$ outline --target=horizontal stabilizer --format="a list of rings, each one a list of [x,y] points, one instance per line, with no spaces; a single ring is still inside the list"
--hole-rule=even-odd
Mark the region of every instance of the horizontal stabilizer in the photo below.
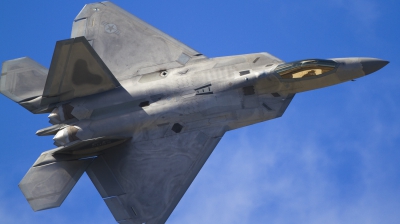
[[[52,208],[60,206],[75,185],[94,158],[85,159],[68,161],[59,161],[40,166],[35,166],[31,167],[20,183],[19,186],[25,197],[34,211],[37,211]]]
[[[108,68],[94,50],[84,36],[60,41],[57,41],[52,60],[43,93],[43,97],[41,105],[46,105],[51,103],[65,101],[79,97],[91,95],[113,89],[120,85]]]
[[[24,107],[32,112],[37,109],[40,105],[40,96],[42,95],[48,73],[47,69],[38,63],[27,57],[15,59],[13,60],[5,61],[2,66],[2,73],[0,79],[0,92],[12,100],[19,103]]]

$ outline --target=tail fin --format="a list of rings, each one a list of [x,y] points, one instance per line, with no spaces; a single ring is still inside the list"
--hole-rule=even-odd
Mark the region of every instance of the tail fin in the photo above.
[[[27,109],[32,112],[37,109],[40,105],[40,100],[35,100],[42,95],[46,80],[48,72],[46,68],[41,65],[33,60],[27,57],[25,57],[16,59],[3,62],[2,73],[0,79],[0,92],[12,100],[18,103]]]
[[[85,37],[78,37],[60,41],[59,40],[56,44],[47,80],[43,90],[43,97],[41,105],[46,105],[50,103],[65,101],[80,97],[98,93],[113,89],[121,85],[119,83],[101,59],[94,50]]]
[[[35,163],[29,170],[19,184],[21,190],[34,211],[48,209],[60,206],[82,175],[83,173],[93,160],[93,158],[71,160],[70,156],[55,156],[53,153],[57,150],[52,150],[42,153],[41,155]],[[52,160],[56,162],[43,163],[47,160]]]
[[[96,138],[83,141],[78,140],[71,143],[66,146],[43,152],[26,174],[19,184],[21,190],[34,211],[48,209],[60,206],[85,171],[92,162],[96,156],[104,150],[123,143],[130,138],[116,137],[105,137]]]
[[[4,62],[0,82],[0,92],[27,109],[33,113],[42,113],[51,111],[51,104],[61,102],[110,90],[120,86],[119,83],[107,67],[88,42],[85,37],[78,37],[57,42],[49,71],[38,63],[27,57]]]

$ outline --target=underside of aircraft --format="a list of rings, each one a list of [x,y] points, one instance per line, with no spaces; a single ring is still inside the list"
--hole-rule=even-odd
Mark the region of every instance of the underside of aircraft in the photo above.
[[[168,218],[225,132],[282,116],[295,94],[360,78],[384,67],[389,61],[373,58],[354,58],[308,59],[287,63],[267,53],[260,53],[213,58],[209,58],[139,19],[109,1],[85,5],[73,22],[71,39],[57,41],[49,70],[28,57],[3,62],[0,84],[0,92],[34,114],[49,113],[50,126],[37,131],[38,136],[53,135],[56,148],[43,152],[18,185],[34,211],[59,207],[85,171],[104,200],[117,222],[122,223],[164,223]]]

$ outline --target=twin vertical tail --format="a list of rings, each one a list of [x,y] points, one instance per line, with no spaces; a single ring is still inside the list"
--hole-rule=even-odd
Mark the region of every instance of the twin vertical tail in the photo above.
[[[3,63],[2,72],[0,79],[0,92],[12,100],[18,103],[33,113],[49,113],[57,104],[80,97],[91,95],[114,89],[120,86],[120,84],[86,39],[85,37],[77,37],[60,41],[59,40],[56,44],[51,64],[49,70],[38,63],[27,57],[6,61]]]
[[[26,57],[7,61],[3,63],[0,81],[0,92],[33,113],[47,113],[73,99],[99,93],[117,88],[120,84],[86,39],[83,36],[57,42],[49,70],[31,59]],[[42,153],[20,182],[19,187],[32,207],[35,211],[57,207],[61,204],[93,160],[102,150],[120,144],[127,139],[122,138],[103,137],[99,138],[84,140],[79,139],[61,147]],[[39,134],[43,135],[57,131],[54,126],[45,130],[41,130]],[[57,128],[65,127],[61,122]]]

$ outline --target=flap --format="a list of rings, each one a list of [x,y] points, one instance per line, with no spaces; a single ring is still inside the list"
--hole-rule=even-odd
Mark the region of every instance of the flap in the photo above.
[[[60,41],[57,41],[51,64],[43,93],[42,106],[52,102],[59,102],[68,100],[79,97],[95,94],[116,88],[120,85],[113,75],[88,42],[84,36]]]

